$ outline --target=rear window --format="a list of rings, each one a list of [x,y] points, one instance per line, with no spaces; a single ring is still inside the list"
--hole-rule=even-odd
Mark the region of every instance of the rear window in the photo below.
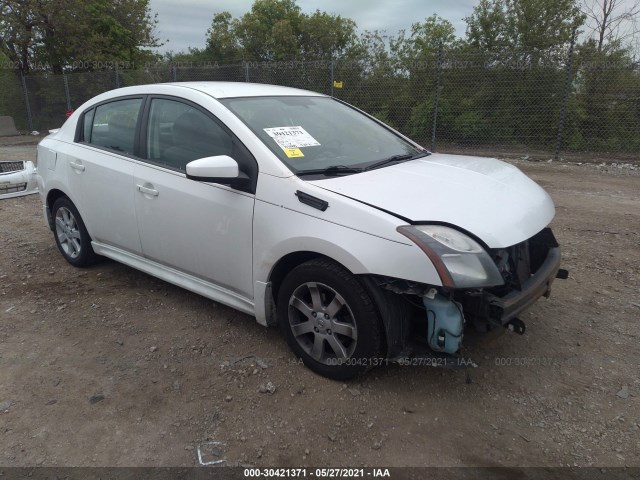
[[[89,112],[85,114],[84,137],[87,142],[93,145],[110,149],[121,153],[134,154],[135,135],[142,99],[124,99],[101,105],[95,108],[95,113]],[[90,135],[87,137],[88,121],[90,116],[94,117],[90,123]]]

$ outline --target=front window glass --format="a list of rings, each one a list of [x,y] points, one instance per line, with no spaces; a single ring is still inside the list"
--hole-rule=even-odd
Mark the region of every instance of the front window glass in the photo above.
[[[212,119],[197,109],[185,103],[164,99],[154,99],[151,104],[149,118],[149,125],[147,137],[147,159],[174,169],[185,171],[187,163],[197,159],[220,155],[232,155],[233,144],[231,136]]]
[[[410,157],[423,154],[422,151],[358,111],[330,98],[324,97],[298,96],[294,97],[255,97],[222,99],[221,102],[234,113],[295,173],[337,166],[359,168],[366,167],[393,157]]]

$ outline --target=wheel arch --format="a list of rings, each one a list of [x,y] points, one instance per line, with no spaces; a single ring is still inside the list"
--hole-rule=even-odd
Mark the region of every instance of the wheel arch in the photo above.
[[[346,262],[335,256],[322,252],[323,248],[298,250],[291,249],[279,256],[268,271],[263,270],[260,276],[264,280],[256,280],[254,293],[255,307],[255,313],[258,323],[268,326],[277,326],[276,302],[280,286],[287,275],[299,265],[315,258],[324,258],[334,262],[354,275],[354,269],[362,269],[363,265],[350,255],[346,257]]]
[[[399,295],[383,289],[377,285],[370,274],[356,274],[349,268],[334,258],[318,252],[305,250],[293,252],[285,255],[276,262],[269,275],[267,297],[265,301],[269,306],[267,310],[267,324],[272,326],[277,324],[277,315],[275,307],[277,300],[280,286],[286,275],[298,266],[312,259],[321,258],[334,262],[355,276],[373,301],[384,326],[384,334],[383,338],[384,348],[387,358],[393,359],[401,355],[408,341],[410,326],[410,312],[406,304]]]
[[[54,231],[54,225],[53,220],[52,209],[54,204],[59,198],[64,197],[69,198],[67,194],[56,188],[52,188],[47,194],[46,198],[47,218],[49,225],[50,229]]]
[[[268,280],[271,284],[271,292],[274,300],[277,299],[280,286],[288,273],[301,264],[315,258],[325,258],[335,262],[335,260],[323,254],[312,251],[298,251],[287,254],[278,260],[271,270]]]

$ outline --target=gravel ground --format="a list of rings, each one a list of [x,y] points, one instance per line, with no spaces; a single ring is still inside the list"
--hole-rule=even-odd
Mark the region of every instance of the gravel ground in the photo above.
[[[638,328],[640,313],[640,170],[634,165],[515,163],[550,192],[558,208],[553,227],[563,249],[563,267],[570,271],[570,279],[556,282],[550,300],[542,299],[522,317],[528,327],[525,335],[508,334],[467,349],[480,365],[466,382],[466,372],[422,367],[391,366],[376,369],[364,378],[344,384],[317,377],[295,360],[278,331],[261,327],[248,316],[109,260],[86,270],[74,269],[63,260],[43,219],[38,195],[0,201],[0,466],[192,466],[208,460],[224,459],[226,465],[287,466],[640,466],[640,346]],[[34,146],[0,144],[0,160],[34,157]]]

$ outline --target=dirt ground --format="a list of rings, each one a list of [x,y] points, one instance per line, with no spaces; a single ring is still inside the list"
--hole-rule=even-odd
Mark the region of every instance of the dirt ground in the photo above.
[[[293,466],[640,466],[640,167],[631,165],[573,164],[514,162],[549,191],[558,207],[553,227],[563,249],[563,267],[571,271],[569,280],[556,280],[550,300],[542,299],[521,318],[527,323],[526,335],[507,334],[468,349],[467,353],[479,363],[467,384],[465,372],[424,367],[391,366],[377,369],[362,379],[345,384],[318,377],[295,360],[278,331],[261,327],[250,317],[109,260],[81,271],[64,262],[42,217],[39,196],[0,200],[0,466],[197,466],[202,461],[224,459],[224,465]],[[34,157],[33,145],[0,146],[0,160]]]

